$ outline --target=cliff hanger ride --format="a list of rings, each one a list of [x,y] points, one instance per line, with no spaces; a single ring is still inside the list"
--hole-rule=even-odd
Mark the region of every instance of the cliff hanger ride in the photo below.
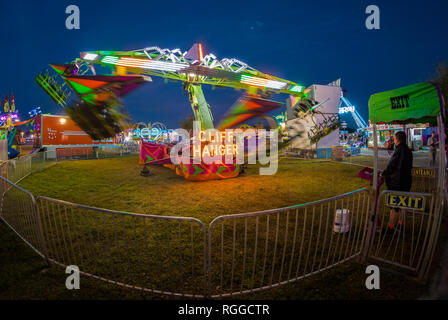
[[[125,129],[129,118],[125,113],[121,101],[122,97],[144,83],[152,81],[152,77],[160,77],[168,81],[179,81],[188,95],[195,119],[199,122],[201,131],[215,128],[211,109],[203,94],[202,85],[210,85],[216,87],[228,87],[244,91],[243,95],[229,110],[217,126],[218,130],[235,128],[254,118],[270,120],[271,129],[278,129],[278,124],[274,119],[267,116],[268,113],[282,106],[283,102],[270,100],[274,94],[287,94],[297,119],[320,113],[325,120],[326,117],[316,109],[323,104],[307,98],[310,90],[299,84],[263,73],[236,59],[219,59],[212,54],[205,54],[201,44],[194,44],[188,52],[152,47],[131,51],[97,51],[81,52],[80,57],[67,64],[51,64],[52,69],[44,71],[36,77],[36,81],[65,111],[78,126],[95,140],[99,140],[113,137]],[[175,170],[177,174],[188,180],[197,181],[232,178],[238,176],[241,168],[239,163],[227,164],[221,161],[210,163],[191,163],[186,161],[176,164],[172,163],[169,150],[171,146],[167,144],[148,143],[142,140],[140,151],[140,163],[146,165],[163,165]],[[220,157],[228,153],[235,158],[236,149],[221,149],[212,150]],[[190,148],[190,152],[210,152],[206,142],[201,142],[201,149]],[[288,134],[284,146],[303,133],[298,132],[293,135]],[[104,69],[110,69],[105,74]],[[319,137],[328,133],[324,132]]]
[[[182,82],[184,88],[188,93],[195,119],[201,123],[202,129],[214,129],[212,112],[204,97],[201,85],[205,84],[217,87],[229,87],[239,90],[245,90],[244,102],[256,98],[256,108],[251,108],[251,112],[256,109],[260,111],[254,113],[257,117],[261,112],[282,106],[282,102],[267,100],[275,93],[285,93],[312,108],[313,102],[308,101],[305,87],[294,82],[269,75],[259,71],[236,59],[219,59],[211,53],[205,55],[201,44],[194,44],[189,51],[183,52],[179,49],[170,50],[152,47],[131,51],[95,51],[81,52],[80,57],[68,64],[50,64],[58,75],[52,76],[47,69],[36,77],[37,83],[51,96],[54,101],[61,105],[72,118],[84,130],[95,138],[111,136],[119,130],[121,121],[128,119],[121,110],[120,98],[144,83],[152,81],[152,77],[159,77],[169,80]],[[106,75],[98,75],[95,66],[110,68],[112,72]],[[79,98],[74,103],[71,98],[71,90]],[[240,118],[246,120],[251,117],[246,115]],[[266,108],[267,103],[270,107]]]

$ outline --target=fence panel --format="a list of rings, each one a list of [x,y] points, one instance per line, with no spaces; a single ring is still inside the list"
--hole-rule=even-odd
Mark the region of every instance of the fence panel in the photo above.
[[[431,193],[435,194],[437,192],[438,172],[438,168],[424,167],[414,167],[412,170],[412,187],[411,191],[421,193]]]
[[[32,165],[31,156],[23,156],[25,157],[21,157],[14,159],[12,159],[7,162],[7,177],[11,182],[16,183],[20,181],[22,179],[32,173]]]
[[[206,229],[200,220],[189,218],[145,215],[94,208],[43,197],[37,197],[37,205],[41,217],[44,237],[47,244],[50,261],[63,266],[77,265],[83,274],[108,282],[127,287],[155,293],[189,297],[204,297],[206,285]]]
[[[429,248],[431,235],[433,231],[436,208],[435,195],[427,193],[413,193],[384,190],[379,196],[377,207],[376,232],[370,248],[370,257],[375,260],[409,271],[412,275],[419,275],[420,271],[426,268],[425,256],[432,249]],[[394,231],[388,231],[387,228],[392,211],[397,212],[398,220]],[[393,208],[397,208],[398,212]]]
[[[11,159],[3,163],[3,166],[7,166],[5,170],[2,171],[2,175],[12,182],[17,183],[24,178],[30,174],[39,171],[43,170],[52,165],[55,164],[56,159],[47,156],[47,152],[36,152],[31,154],[13,159]],[[6,175],[3,173],[6,169]]]
[[[31,156],[31,169],[32,173],[33,173],[44,170],[49,167],[55,164],[56,164],[56,158],[52,157],[48,155],[48,152],[35,152],[29,155],[30,158]]]
[[[280,151],[280,156],[282,157],[289,158],[304,159],[309,160],[316,159],[316,155],[317,153],[315,149],[310,149],[290,148],[286,148]]]
[[[1,176],[7,179],[7,173],[8,163],[9,162],[5,161],[1,163],[0,164],[0,176]]]
[[[221,216],[212,221],[207,231],[202,222],[192,218],[145,215],[94,208],[39,196],[36,203],[33,195],[15,184],[30,173],[44,169],[58,160],[44,151],[2,163],[0,178],[0,218],[34,250],[49,261],[62,266],[77,265],[85,275],[122,286],[153,293],[189,297],[226,297],[264,290],[293,282],[318,273],[350,260],[361,254],[365,244],[370,196],[366,188],[332,198],[296,206],[260,212]],[[436,196],[437,171],[433,168],[413,168],[413,193],[385,191],[378,198],[376,223],[379,228],[368,245],[367,257],[411,272],[420,276],[428,271],[440,222],[438,218],[439,205]],[[385,232],[391,210],[390,195],[400,200],[413,197],[414,202],[400,211],[401,228],[391,233]],[[69,155],[70,159],[104,158],[132,154],[134,150],[99,149],[85,154]],[[422,207],[415,203],[415,198],[421,198]]]
[[[40,255],[45,258],[46,250],[42,235],[40,221],[35,204],[35,200],[32,194],[11,182],[3,177],[0,176],[0,219],[4,221],[24,242]]]
[[[209,277],[211,297],[224,297],[258,291],[289,283],[323,271],[353,258],[361,254],[363,240],[365,235],[369,204],[369,194],[367,189],[361,189],[353,192],[332,198],[311,203],[282,209],[252,213],[222,216],[212,221],[209,228]],[[344,217],[343,224],[335,225],[336,212],[340,213],[339,217]]]

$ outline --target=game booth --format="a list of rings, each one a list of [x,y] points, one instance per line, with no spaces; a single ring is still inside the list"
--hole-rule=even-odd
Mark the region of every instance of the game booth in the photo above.
[[[434,84],[427,82],[423,82],[389,91],[373,94],[369,100],[369,118],[373,128],[374,160],[374,166],[372,174],[373,191],[370,217],[366,248],[367,252],[372,259],[390,268],[409,272],[419,280],[423,280],[427,277],[437,241],[442,217],[442,211],[445,200],[444,194],[445,186],[445,165],[446,159],[444,149],[445,142],[444,131],[445,109],[444,100],[439,88]],[[381,179],[378,158],[378,149],[380,145],[378,139],[378,127],[382,125],[388,125],[392,123],[403,125],[425,123],[437,126],[441,149],[438,159],[438,167],[424,168],[413,167],[411,192],[385,190],[380,193]],[[393,210],[399,214],[399,218],[393,233],[389,235],[382,227],[391,223],[390,217]]]

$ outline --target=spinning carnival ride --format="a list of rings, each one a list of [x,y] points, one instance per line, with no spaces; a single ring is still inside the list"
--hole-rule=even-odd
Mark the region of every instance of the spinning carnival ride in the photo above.
[[[218,127],[221,130],[234,127],[255,117],[260,117],[284,104],[269,99],[275,93],[289,94],[296,104],[300,103],[305,115],[315,111],[315,101],[307,100],[307,95],[302,85],[263,73],[236,59],[219,59],[212,54],[205,55],[201,44],[195,44],[187,53],[178,49],[172,50],[153,47],[132,51],[100,51],[82,52],[79,58],[68,64],[50,64],[56,75],[49,69],[36,76],[36,81],[65,111],[78,125],[94,139],[113,137],[122,130],[129,118],[124,111],[120,98],[146,82],[151,82],[153,77],[160,77],[168,80],[182,82],[182,87],[188,94],[195,120],[200,122],[202,130],[215,129],[211,109],[204,96],[201,86],[205,84],[217,87],[229,87],[245,91],[243,97],[232,107]],[[199,165],[191,165],[193,174],[185,174],[190,169],[184,163],[180,174],[190,180],[201,180],[232,177],[238,175],[238,165],[213,164],[216,168],[211,169],[204,164]],[[150,156],[151,160],[145,162],[150,164],[156,161],[168,164],[166,146],[152,146],[151,149],[164,148],[164,152],[156,152],[158,156]],[[106,67],[112,70],[111,74],[99,75],[94,66]]]

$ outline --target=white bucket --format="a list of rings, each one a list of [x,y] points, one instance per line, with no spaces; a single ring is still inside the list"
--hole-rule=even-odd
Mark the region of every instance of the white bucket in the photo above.
[[[335,218],[333,231],[339,233],[343,233],[348,232],[350,228],[349,221],[349,210],[347,209],[337,209],[335,214]]]

